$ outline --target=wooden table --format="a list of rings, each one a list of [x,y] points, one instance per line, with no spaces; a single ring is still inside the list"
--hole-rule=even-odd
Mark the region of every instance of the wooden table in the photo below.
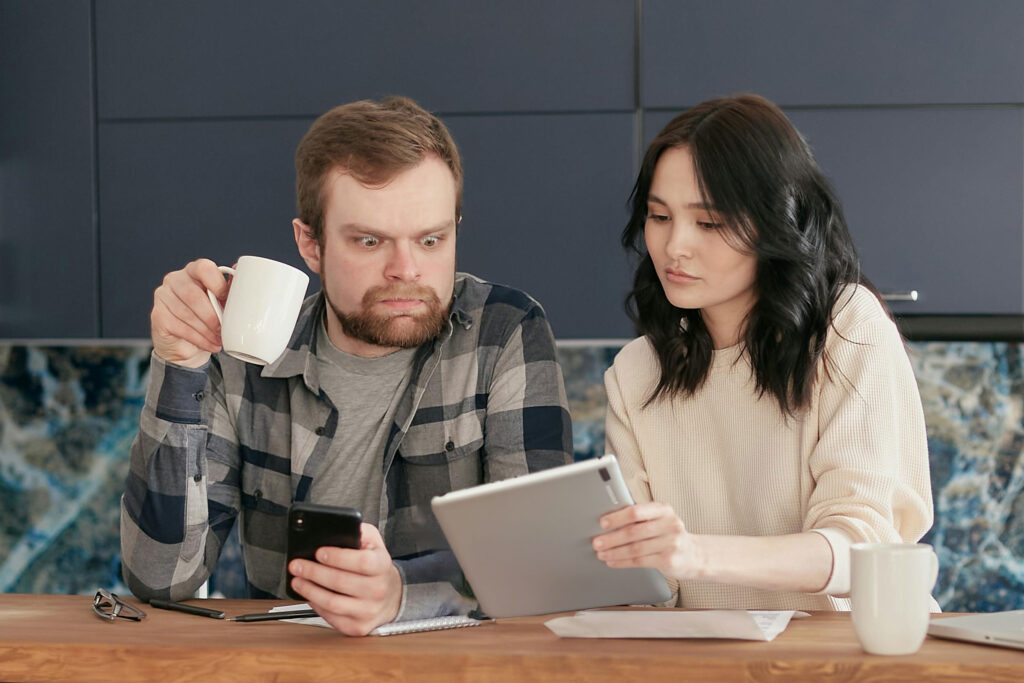
[[[911,656],[871,656],[861,652],[848,613],[821,613],[791,622],[786,631],[770,643],[726,640],[560,639],[542,625],[551,616],[505,619],[479,627],[385,637],[347,638],[329,629],[281,622],[240,623],[223,621],[145,607],[148,616],[143,622],[105,621],[93,614],[90,596],[18,595],[0,595],[0,680],[5,681],[299,681],[744,681],[1024,681],[1024,652],[928,638],[919,652]],[[264,611],[283,602],[236,600],[194,601],[224,610],[229,615]]]

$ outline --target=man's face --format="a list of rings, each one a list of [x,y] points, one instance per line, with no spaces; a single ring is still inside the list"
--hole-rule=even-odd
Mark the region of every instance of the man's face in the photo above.
[[[312,271],[320,274],[328,305],[327,325],[329,337],[338,348],[359,356],[376,357],[401,348],[416,347],[437,335],[445,325],[454,288],[456,228],[456,187],[454,177],[444,162],[434,156],[427,156],[417,165],[401,172],[383,186],[367,187],[339,168],[331,171],[325,182],[324,240],[320,246],[310,237],[307,226],[297,219],[293,223],[300,252]]]

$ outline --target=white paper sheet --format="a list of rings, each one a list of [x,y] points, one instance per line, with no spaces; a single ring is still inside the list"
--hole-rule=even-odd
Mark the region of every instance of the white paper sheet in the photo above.
[[[770,641],[785,629],[792,617],[810,616],[805,612],[785,611],[708,610],[698,611],[655,610],[586,610],[569,617],[560,617],[545,622],[546,626],[560,637],[595,638],[719,638]]]

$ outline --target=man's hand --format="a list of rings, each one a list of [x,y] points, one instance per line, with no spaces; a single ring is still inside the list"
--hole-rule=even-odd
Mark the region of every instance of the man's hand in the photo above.
[[[215,263],[207,259],[199,259],[188,264],[182,270],[171,272],[165,276],[161,285],[154,291],[154,304],[151,314],[151,335],[156,354],[164,360],[188,367],[200,367],[208,361],[211,353],[221,349],[220,322],[206,292],[208,288],[221,302],[226,298],[229,286]]]
[[[359,550],[330,547],[317,549],[317,561],[293,560],[288,568],[295,577],[290,581],[293,590],[307,599],[311,607],[336,629],[345,635],[354,636],[366,635],[379,625],[390,622],[397,616],[402,596],[402,583],[400,574],[394,565],[377,528],[364,522],[361,526],[361,542]]]

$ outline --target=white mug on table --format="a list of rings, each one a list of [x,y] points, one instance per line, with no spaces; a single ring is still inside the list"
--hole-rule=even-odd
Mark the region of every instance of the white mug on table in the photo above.
[[[289,265],[257,256],[241,256],[235,268],[220,266],[220,271],[233,276],[226,302],[223,307],[212,293],[207,291],[222,326],[221,334],[224,351],[234,357],[247,362],[262,365],[273,363],[284,352],[293,331],[309,280],[308,275]]]
[[[932,604],[931,593],[936,581],[938,569],[938,559],[930,545],[909,543],[862,543],[851,546],[851,592],[852,618],[859,641],[867,653],[889,655],[912,654],[919,649],[927,632]]]

